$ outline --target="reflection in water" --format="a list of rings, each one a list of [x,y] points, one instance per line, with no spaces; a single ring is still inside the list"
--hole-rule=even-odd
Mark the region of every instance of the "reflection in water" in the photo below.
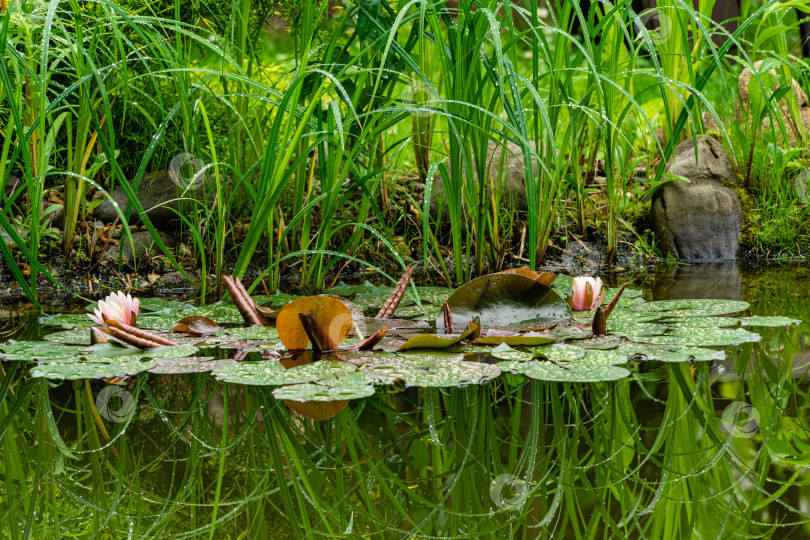
[[[667,268],[663,268],[656,272],[652,288],[653,300],[684,299],[702,299],[707,298],[737,300],[743,300],[743,284],[737,261],[720,261],[722,262],[700,263],[685,265],[678,264]]]
[[[723,370],[736,376],[718,378],[718,366],[647,362],[634,365],[631,379],[593,384],[552,384],[507,375],[483,387],[390,390],[349,404],[333,418],[319,423],[294,414],[264,386],[247,392],[200,374],[177,376],[138,375],[124,391],[138,405],[134,414],[107,420],[94,417],[91,405],[105,385],[98,381],[60,384],[27,378],[25,365],[4,363],[0,375],[0,508],[0,537],[22,537],[25,529],[33,538],[94,537],[103,530],[111,537],[252,538],[367,537],[540,538],[717,538],[746,537],[809,538],[810,493],[804,473],[809,453],[806,368],[809,334],[807,322],[797,327],[758,329],[764,340],[728,348]],[[781,269],[741,272],[714,264],[659,272],[652,289],[656,298],[711,297],[749,300],[756,315],[780,314],[810,321],[806,273]],[[215,399],[221,412],[213,422],[208,411]]]

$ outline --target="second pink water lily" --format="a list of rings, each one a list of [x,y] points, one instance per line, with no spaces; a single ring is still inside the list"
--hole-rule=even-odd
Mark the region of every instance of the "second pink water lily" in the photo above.
[[[124,295],[120,290],[119,292],[111,294],[104,299],[98,302],[98,307],[94,309],[95,316],[88,314],[88,317],[99,325],[103,325],[106,321],[113,320],[129,325],[134,326],[136,323],[139,307],[139,298],[132,298],[131,294]]]
[[[606,292],[602,287],[602,283],[600,278],[586,277],[575,277],[573,283],[573,297],[566,295],[568,303],[572,310],[579,311],[586,311],[593,310],[602,305],[604,301]]]

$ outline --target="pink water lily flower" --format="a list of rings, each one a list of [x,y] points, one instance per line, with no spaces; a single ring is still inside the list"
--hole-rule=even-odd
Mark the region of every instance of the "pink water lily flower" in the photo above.
[[[126,324],[134,326],[136,323],[139,307],[139,299],[133,298],[130,294],[124,295],[120,290],[119,292],[111,294],[106,298],[98,302],[98,307],[94,309],[95,316],[88,314],[88,317],[96,323],[102,325],[109,320],[114,320]]]
[[[593,310],[602,305],[604,301],[606,292],[602,287],[602,283],[600,278],[584,277],[575,277],[573,283],[573,297],[566,295],[568,303],[572,310],[579,311],[586,311]]]

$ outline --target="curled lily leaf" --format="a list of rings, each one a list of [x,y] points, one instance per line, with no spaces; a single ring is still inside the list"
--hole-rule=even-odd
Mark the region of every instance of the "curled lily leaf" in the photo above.
[[[372,350],[375,345],[381,341],[388,331],[388,327],[382,327],[381,329],[357,345],[356,349],[360,351],[365,351]]]
[[[396,285],[391,294],[377,314],[375,318],[384,318],[391,317],[394,313],[402,300],[406,291],[409,282],[413,273],[413,265],[409,265]]]
[[[442,307],[442,311],[444,323],[445,333],[450,334],[454,333],[454,326],[451,311],[446,301]]]
[[[142,349],[159,347],[164,346],[173,346],[178,345],[178,343],[148,331],[137,328],[116,321],[110,320],[102,329],[102,331],[120,340]]]
[[[312,344],[313,351],[317,354],[331,353],[336,350],[337,346],[331,338],[326,330],[320,325],[318,320],[313,311],[311,310],[305,313],[299,313],[298,316],[302,326],[309,339]]]
[[[223,275],[221,280],[230,293],[239,312],[247,324],[267,326],[268,322],[264,316],[257,308],[255,303],[246,290],[238,277]]]

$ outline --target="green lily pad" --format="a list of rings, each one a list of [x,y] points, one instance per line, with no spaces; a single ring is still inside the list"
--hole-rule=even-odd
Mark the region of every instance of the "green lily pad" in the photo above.
[[[590,328],[580,328],[576,326],[558,326],[553,331],[559,340],[571,339],[578,340],[591,338],[593,334]]]
[[[389,356],[377,356],[374,361],[392,361],[406,362],[412,365],[419,365],[427,367],[446,362],[462,361],[465,354],[451,353],[446,350],[434,351],[428,351],[410,350],[408,351]]]
[[[522,275],[516,274],[491,274],[474,279],[459,288],[449,297],[447,301],[453,320],[457,324],[479,317],[483,328],[521,323],[535,320],[565,317],[570,317],[571,313],[567,303],[550,288]],[[444,329],[443,315],[437,317],[436,326],[438,330]]]
[[[45,358],[38,358],[39,364],[46,364],[55,363],[64,364],[85,362],[98,363],[104,363],[124,359],[129,360],[144,359],[176,358],[194,355],[198,351],[197,347],[189,344],[174,346],[167,346],[144,350],[133,348],[122,347],[113,343],[101,343],[93,346],[77,348],[76,352],[69,356],[52,356]]]
[[[80,328],[82,327],[46,335],[43,339],[50,342],[74,345],[91,345],[90,328]]]
[[[562,295],[567,294],[571,294],[573,286],[573,277],[565,274],[558,274],[551,286],[552,289],[562,296]]]
[[[245,322],[234,304],[226,303],[221,301],[214,304],[196,308],[184,314],[184,316],[198,315],[208,317],[219,324],[239,324]],[[140,323],[140,318],[138,322]]]
[[[253,326],[249,327],[245,327],[229,328],[223,332],[233,339],[242,340],[278,340],[279,336],[276,327],[272,326]]]
[[[645,302],[643,298],[643,292],[642,290],[626,288],[616,305],[618,307],[636,305]],[[618,292],[620,288],[606,288],[605,304],[609,303],[615,296]]]
[[[449,334],[445,335],[435,334],[420,334],[410,338],[396,350],[403,351],[411,349],[443,349],[454,345],[463,339],[464,334]]]
[[[664,346],[638,343],[622,342],[616,352],[637,360],[654,360],[666,362],[705,361],[721,361],[725,359],[725,352],[721,350],[717,350],[695,347]]]
[[[604,336],[596,336],[586,339],[578,340],[570,344],[572,345],[586,349],[597,350],[607,350],[614,349],[619,345],[620,341],[619,336],[609,335]]]
[[[173,311],[164,312],[152,314],[153,313],[139,315],[137,322],[137,326],[140,328],[150,330],[170,330],[177,320],[182,318],[181,312]]]
[[[545,361],[541,361],[535,360],[527,361],[520,359],[516,360],[508,360],[503,362],[499,362],[495,364],[503,373],[522,374],[536,364],[545,363]]]
[[[664,334],[671,328],[666,325],[648,322],[623,321],[617,322],[608,319],[607,326],[608,333],[618,336],[623,336],[635,341],[643,341],[645,336],[652,336]]]
[[[457,334],[420,334],[410,338],[397,349],[397,351],[403,351],[411,349],[444,349],[466,339],[479,328],[471,323],[465,328],[464,332]]]
[[[504,344],[512,346],[537,346],[556,342],[557,337],[552,334],[543,334],[528,332],[528,333],[509,336],[495,335],[488,335],[475,340],[473,343],[477,345],[497,345]]]
[[[576,361],[574,365],[617,365],[626,364],[629,360],[628,356],[615,350],[588,349],[590,350],[586,350],[585,356],[581,359]]]
[[[642,323],[656,321],[662,318],[663,314],[653,313],[643,313],[632,311],[628,307],[617,306],[608,319],[608,329],[612,323]],[[578,323],[591,323],[593,319],[593,312],[574,312],[573,318]]]
[[[359,285],[348,285],[343,282],[341,282],[336,286],[324,291],[324,293],[344,297],[348,297],[375,289],[378,287],[367,281]]]
[[[189,303],[173,300],[166,300],[158,298],[139,298],[139,309],[143,311],[159,313],[162,312],[180,312],[194,308],[195,306]],[[93,308],[97,307],[97,303],[89,305],[88,310],[92,310]]]
[[[732,314],[747,310],[750,306],[747,302],[734,300],[708,299],[679,299],[677,300],[669,300],[649,302],[630,307],[629,309],[638,313],[644,313],[648,314],[657,313],[667,317],[697,317]]]
[[[395,312],[394,316],[398,317],[416,320],[428,320],[432,321],[441,310],[440,307],[429,304],[423,304],[422,308],[416,305],[404,306],[399,306]]]
[[[278,309],[293,301],[303,297],[298,295],[291,295],[277,291],[272,295],[252,295],[251,297],[257,305],[274,309]]]
[[[136,352],[134,354],[142,358],[152,358],[156,359],[161,358],[178,358],[190,356],[196,354],[199,350],[197,347],[189,344],[183,344],[183,345],[159,347]]]
[[[417,289],[421,303],[441,307],[453,293],[454,289],[442,287],[424,286],[420,287],[417,287]]]
[[[661,319],[657,322],[673,327],[685,326],[696,327],[739,327],[741,319],[736,317],[712,316],[701,317],[677,317]]]
[[[403,358],[380,361],[365,364],[359,370],[372,376],[382,383],[390,385],[400,380],[405,386],[426,387],[439,387],[462,386],[473,384],[482,384],[499,376],[501,372],[495,365],[460,360],[436,362],[431,366],[422,366],[409,362]]]
[[[50,315],[41,315],[37,321],[43,326],[56,326],[65,329],[70,329],[76,327],[88,328],[96,325],[96,323],[89,319],[86,314],[54,314]]]
[[[611,365],[585,365],[581,364],[560,366],[549,362],[537,362],[524,372],[524,375],[530,378],[546,381],[559,382],[595,382],[619,380],[631,375],[627,369]]]
[[[575,362],[585,357],[585,349],[571,345],[565,344],[556,344],[543,347],[534,348],[533,351],[534,358],[543,357],[553,362],[561,363]]]
[[[8,342],[1,345],[0,346],[4,352],[2,359],[10,361],[43,361],[66,358],[72,358],[79,354],[82,347],[73,345],[68,345],[46,342]]]
[[[335,385],[322,384],[324,381],[313,383],[302,383],[280,387],[273,390],[274,397],[281,400],[301,402],[318,401],[338,401],[356,399],[372,396],[375,392],[373,384],[351,383],[342,382],[339,378],[327,380]]]
[[[164,374],[181,374],[207,372],[219,367],[234,364],[237,362],[231,359],[215,360],[211,357],[198,357],[175,358],[165,358],[157,359],[155,367],[148,369],[149,373]]]
[[[697,327],[681,327],[672,329],[663,335],[646,336],[637,340],[647,343],[701,347],[708,346],[725,346],[738,345],[745,342],[756,342],[761,340],[761,335],[740,328],[734,329]]]
[[[341,373],[356,371],[357,367],[351,363],[332,360],[323,360],[287,369],[279,362],[275,360],[258,361],[244,362],[218,367],[211,372],[216,379],[228,382],[249,385],[285,385],[317,381],[335,376]]]
[[[136,375],[141,372],[146,371],[156,366],[156,362],[151,359],[143,359],[124,357],[104,362],[95,361],[91,362],[51,363],[41,364],[31,369],[31,376],[52,379],[58,379],[75,380],[95,378],[107,378]]]
[[[754,327],[758,326],[763,327],[776,327],[798,325],[802,323],[802,320],[779,316],[753,316],[740,319],[742,327]]]
[[[507,344],[503,343],[490,350],[490,355],[494,358],[515,361],[528,361],[532,360],[534,356],[532,353],[520,351],[512,348]]]

